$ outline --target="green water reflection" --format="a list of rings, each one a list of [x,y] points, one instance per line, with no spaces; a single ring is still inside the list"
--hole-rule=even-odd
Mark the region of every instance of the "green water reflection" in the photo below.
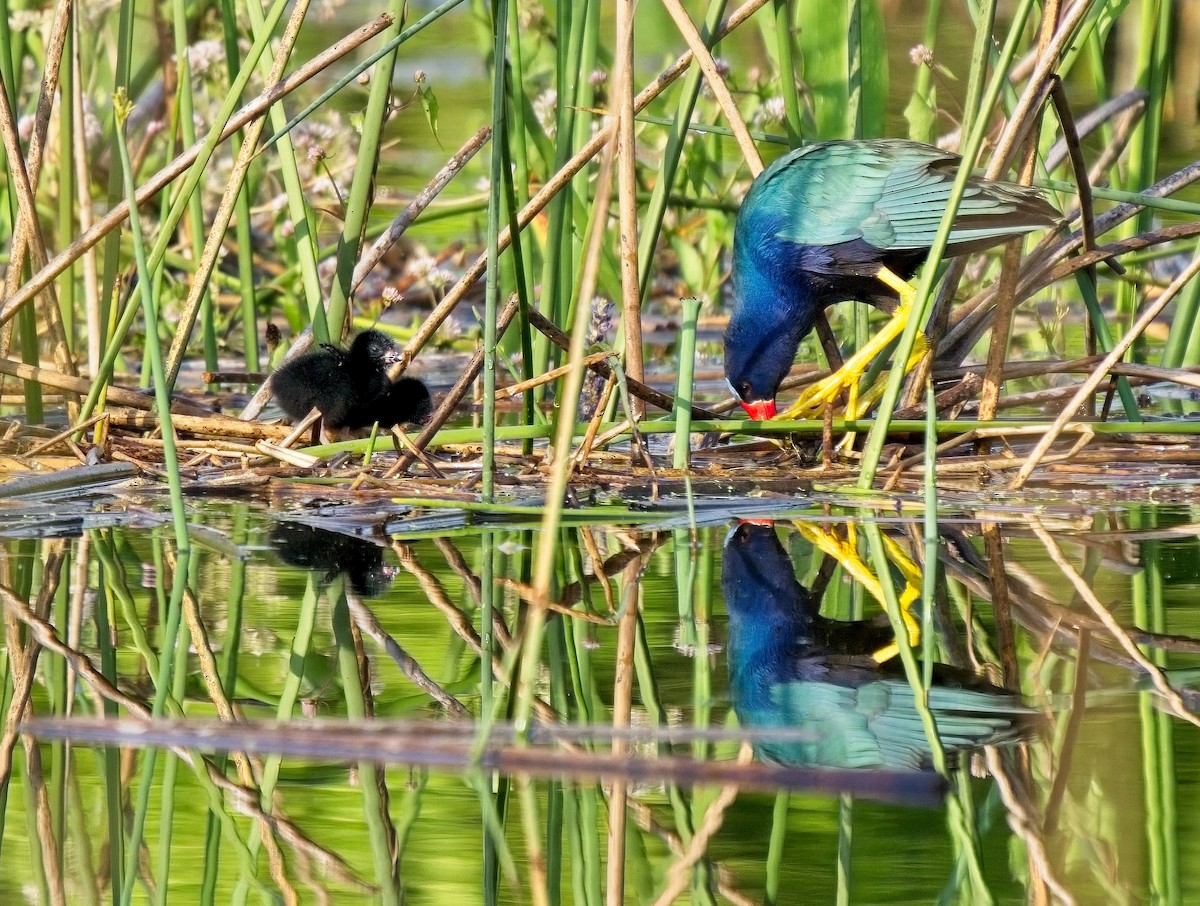
[[[928,546],[919,522],[796,502],[772,524],[737,525],[737,502],[690,530],[675,511],[646,511],[639,524],[580,524],[561,530],[557,586],[536,686],[538,722],[597,728],[591,735],[521,744],[505,721],[505,686],[526,619],[531,533],[516,520],[451,531],[447,517],[396,509],[381,535],[357,508],[208,503],[193,510],[198,546],[162,710],[173,748],[97,746],[95,716],[134,718],[152,709],[164,664],[174,557],[165,531],[115,524],[68,538],[6,541],[3,563],[5,753],[12,757],[4,801],[0,893],[9,901],[111,902],[122,888],[134,902],[432,902],[498,901],[600,903],[614,883],[624,883],[625,901],[772,902],[1191,902],[1195,889],[1198,739],[1195,694],[1184,685],[1200,651],[1197,518],[1191,509],[967,515],[946,522]],[[634,671],[623,882],[609,875],[613,687],[622,655]],[[477,726],[481,709],[479,578],[486,544],[491,546],[499,609],[493,628],[497,722],[487,747],[476,729],[438,750],[430,724]],[[916,710],[898,703],[924,682],[925,657],[939,663],[929,698],[941,745],[932,745]],[[853,724],[853,758],[811,758],[837,700],[836,725]],[[230,730],[247,755],[213,754],[201,731],[232,715],[250,723]],[[938,558],[937,594],[928,609],[918,596],[929,550]],[[640,604],[631,650],[619,652],[619,618]],[[527,771],[494,773],[470,765],[517,764],[532,748],[540,761]],[[799,626],[778,615],[820,603],[822,617]],[[760,762],[738,767],[746,727]],[[1180,691],[1156,683],[1151,667],[1168,667]],[[782,701],[811,708],[803,718],[770,710]],[[732,555],[728,546],[752,535],[760,546]],[[15,510],[0,529],[28,533]],[[901,761],[862,756],[870,752],[903,749]],[[910,672],[894,652],[912,642]],[[890,711],[875,708],[886,676]],[[910,605],[885,615],[877,598]],[[40,743],[16,729],[31,717]],[[966,688],[970,705],[943,707]],[[759,699],[734,701],[749,684]]]

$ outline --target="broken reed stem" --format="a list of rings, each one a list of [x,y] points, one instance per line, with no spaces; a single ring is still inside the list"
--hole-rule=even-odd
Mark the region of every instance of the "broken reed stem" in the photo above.
[[[65,45],[71,22],[69,5],[60,3],[56,7],[45,55],[43,78],[36,109],[33,135],[30,142],[28,180],[31,191],[35,194],[38,186],[54,99],[57,92]],[[16,291],[24,276],[24,261],[28,252],[33,270],[45,266],[47,251],[35,209],[27,212],[35,218],[32,222],[21,203],[12,237],[3,292],[5,297]],[[59,370],[68,375],[77,375],[78,371],[70,349],[58,302],[52,289],[44,298],[41,310],[46,323],[54,360]],[[6,325],[0,333],[0,356],[8,356],[11,329]],[[69,417],[77,415],[78,398],[72,393],[67,399]],[[22,166],[24,158],[15,161],[10,157],[10,168]],[[72,60],[68,59],[65,64],[72,65]],[[9,129],[7,121],[2,128]]]
[[[85,379],[7,359],[0,359],[0,374],[10,375],[25,380],[29,380],[70,393],[87,394],[92,383]],[[155,408],[154,398],[138,391],[110,385],[106,392],[108,402],[143,410],[151,410]],[[175,413],[206,417],[214,415],[210,408],[176,397],[172,402],[171,411]]]
[[[392,247],[449,183],[490,139],[492,132],[491,125],[484,125],[458,149],[426,185],[394,219],[385,232],[378,237],[355,268],[352,279],[352,290],[356,290]]]

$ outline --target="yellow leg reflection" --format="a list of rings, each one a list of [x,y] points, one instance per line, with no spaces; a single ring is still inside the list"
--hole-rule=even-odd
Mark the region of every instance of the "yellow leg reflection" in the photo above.
[[[847,537],[843,541],[831,527],[814,523],[792,522],[804,538],[824,553],[835,558],[851,577],[863,585],[886,611],[887,603],[880,580],[863,561],[857,551],[856,537],[852,525],[847,526]],[[899,596],[901,618],[906,628],[910,644],[915,647],[920,642],[920,624],[912,612],[913,605],[920,597],[922,581],[921,570],[893,539],[884,536],[884,544],[888,559],[898,570],[905,580],[905,586]],[[880,664],[899,654],[898,644],[894,642],[873,653],[874,660]]]
[[[889,322],[836,372],[804,390],[794,403],[778,417],[786,419],[814,418],[846,388],[856,388],[862,376],[877,356],[902,333],[911,314],[916,294],[916,288],[885,267],[877,271],[876,278],[900,295],[898,307]],[[848,418],[858,418],[872,406],[882,394],[885,382],[881,380],[858,400],[852,399],[846,413]],[[923,337],[918,337],[911,356],[904,367],[906,372],[911,369],[925,352],[926,345]]]

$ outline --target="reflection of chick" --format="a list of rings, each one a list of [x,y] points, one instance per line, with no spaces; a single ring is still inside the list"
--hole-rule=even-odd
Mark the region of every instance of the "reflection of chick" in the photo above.
[[[729,665],[733,703],[741,725],[750,728],[793,728],[804,731],[800,741],[760,743],[756,748],[760,757],[785,764],[914,771],[930,765],[931,751],[911,687],[896,664],[879,665],[871,656],[894,638],[885,616],[873,620],[839,621],[820,616],[820,601],[796,581],[790,559],[771,526],[742,523],[731,532],[723,552],[722,587],[729,616]],[[947,665],[936,665],[927,701],[947,753],[1011,739],[1025,730],[1034,712],[1022,705],[1019,696]]]
[[[383,548],[368,541],[298,522],[279,522],[272,531],[271,542],[281,559],[286,563],[308,569],[322,572],[324,581],[328,582],[340,573],[346,573],[353,590],[361,596],[376,596],[387,590],[397,571],[396,567],[383,565]]]
[[[429,391],[419,379],[405,377],[394,383],[388,377],[389,368],[400,360],[401,351],[386,334],[373,329],[359,333],[347,351],[328,343],[283,365],[271,375],[271,391],[282,409],[294,419],[303,418],[314,407],[321,412],[326,427],[334,430],[368,428],[377,421],[384,430],[403,422],[422,421],[432,409]]]

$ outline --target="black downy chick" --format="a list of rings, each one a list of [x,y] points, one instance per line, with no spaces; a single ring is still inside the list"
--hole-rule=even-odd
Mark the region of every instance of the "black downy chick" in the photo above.
[[[328,429],[356,429],[369,427],[377,421],[384,430],[406,421],[419,421],[428,416],[431,406],[429,390],[416,378],[403,378],[394,383],[389,380],[389,369],[400,360],[401,351],[387,335],[378,330],[372,329],[359,333],[347,351],[329,343],[284,364],[271,375],[272,393],[282,409],[294,419],[302,418],[315,406],[321,413]]]

